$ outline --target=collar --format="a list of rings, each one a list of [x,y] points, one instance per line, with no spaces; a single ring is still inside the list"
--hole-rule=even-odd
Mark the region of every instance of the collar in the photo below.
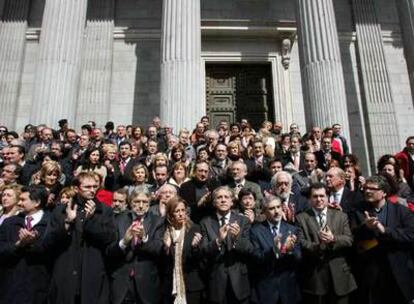
[[[327,213],[327,207],[323,208],[325,209],[319,210],[312,207],[312,211],[313,210],[315,216],[317,217],[321,214],[326,217]]]
[[[267,220],[266,220],[271,230],[273,228],[271,227],[276,227],[278,229],[280,228],[281,220],[275,220],[274,222]]]
[[[242,180],[238,182],[234,181],[236,186],[240,185],[244,186],[245,185],[245,181],[246,181],[244,177]]]
[[[255,157],[254,159],[256,162],[259,161],[263,162],[264,156],[265,155],[261,155],[261,156],[257,158]]]
[[[120,162],[122,162],[126,164],[127,163],[131,160],[131,159],[130,155],[128,158],[124,160],[125,159],[121,159]]]
[[[39,223],[41,220],[43,216],[44,212],[43,210],[38,210],[37,212],[31,215],[31,216],[33,219],[31,222],[32,227]],[[25,224],[27,221],[28,215],[26,215],[25,218]]]
[[[342,187],[341,189],[335,192],[332,192],[331,195],[335,197],[335,196],[338,197],[342,198],[342,197],[345,187]]]
[[[220,214],[217,211],[216,214],[217,218],[218,218],[220,224],[221,219],[224,217],[226,221],[226,223],[229,223],[231,214],[231,211],[230,211],[225,215],[224,216]]]

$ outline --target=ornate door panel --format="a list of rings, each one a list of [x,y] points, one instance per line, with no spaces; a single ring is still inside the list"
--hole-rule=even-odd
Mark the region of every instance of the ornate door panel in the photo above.
[[[206,89],[207,111],[212,125],[216,126],[220,120],[224,119],[230,122],[239,121],[243,118],[247,118],[254,128],[258,128],[264,120],[273,120],[273,112],[272,83],[269,65],[220,65],[206,65]]]
[[[209,116],[211,125],[216,126],[222,119],[232,122],[235,120],[235,97],[236,89],[235,85],[236,81],[234,70],[227,67],[222,67],[224,68],[212,69],[207,68],[206,87],[207,99],[207,112]]]

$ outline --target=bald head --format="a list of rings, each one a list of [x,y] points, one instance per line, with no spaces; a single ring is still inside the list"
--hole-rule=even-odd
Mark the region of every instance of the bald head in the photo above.
[[[335,192],[343,188],[345,184],[345,179],[346,175],[344,171],[340,168],[336,167],[329,169],[326,174],[326,184],[330,191],[335,191]]]

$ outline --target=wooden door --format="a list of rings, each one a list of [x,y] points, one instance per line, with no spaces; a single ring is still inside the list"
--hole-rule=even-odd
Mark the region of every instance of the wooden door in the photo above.
[[[220,120],[225,120],[230,123],[239,121],[243,118],[247,118],[254,128],[258,128],[264,120],[273,120],[273,103],[272,80],[270,70],[270,65],[264,64],[259,64],[255,65],[249,64],[230,65],[222,64],[210,64],[206,66],[206,88],[207,112],[210,118],[211,125],[216,126]]]

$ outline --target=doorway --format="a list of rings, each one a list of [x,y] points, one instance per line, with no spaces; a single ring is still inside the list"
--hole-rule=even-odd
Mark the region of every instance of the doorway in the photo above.
[[[207,103],[206,108],[212,126],[217,126],[221,120],[225,120],[230,123],[239,122],[246,117],[254,129],[258,129],[263,121],[267,120],[274,121],[274,109],[273,92],[271,68],[271,64],[206,64],[206,99]]]

